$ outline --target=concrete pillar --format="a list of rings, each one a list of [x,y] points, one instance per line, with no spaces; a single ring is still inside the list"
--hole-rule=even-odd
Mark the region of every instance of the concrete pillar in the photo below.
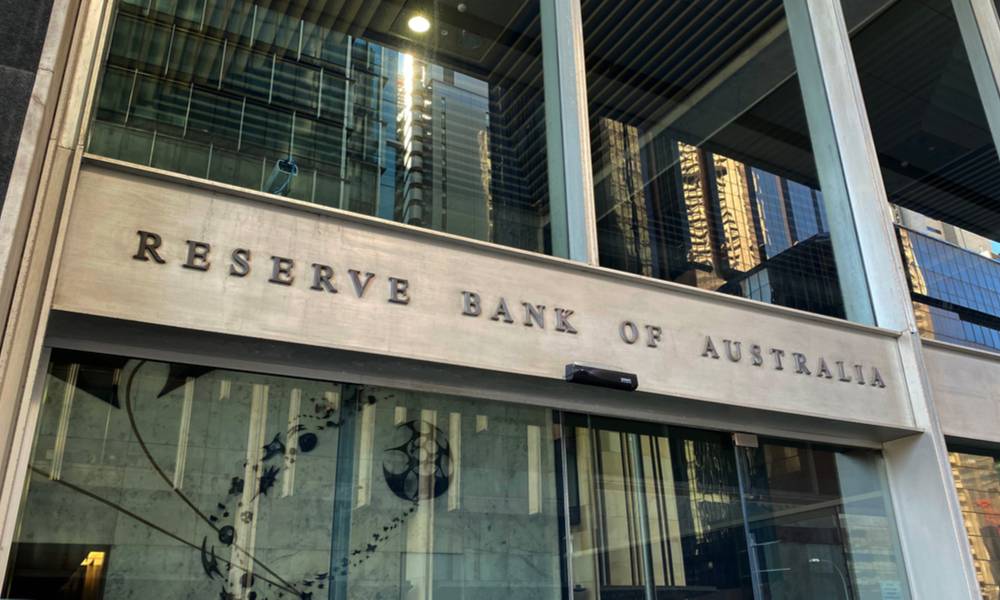
[[[591,161],[580,0],[541,0],[541,9],[547,156],[550,193],[550,220],[553,251],[555,255],[594,265],[598,264],[594,195]]]
[[[946,446],[923,365],[922,350],[877,157],[869,125],[850,42],[839,0],[785,0],[786,12],[830,226],[848,316],[853,320],[899,331],[899,351],[915,421],[924,432],[882,446],[912,597],[931,599],[976,599],[980,597],[971,555],[948,460]]]

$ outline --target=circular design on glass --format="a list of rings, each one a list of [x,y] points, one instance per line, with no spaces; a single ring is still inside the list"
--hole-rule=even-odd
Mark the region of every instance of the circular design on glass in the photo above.
[[[401,444],[386,449],[383,454],[383,475],[390,490],[401,499],[412,501],[439,497],[447,491],[452,474],[452,462],[449,445],[446,436],[439,428],[425,421],[412,420],[396,426],[397,436],[401,439],[406,439]]]
[[[235,538],[235,529],[231,526],[227,525],[219,529],[218,533],[219,541],[226,545],[231,545]]]
[[[306,433],[298,436],[298,445],[301,452],[307,453],[313,450],[317,446],[318,440],[317,436],[313,433]]]

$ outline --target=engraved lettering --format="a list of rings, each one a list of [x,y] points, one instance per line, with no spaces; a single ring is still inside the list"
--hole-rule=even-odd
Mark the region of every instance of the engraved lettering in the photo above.
[[[570,316],[574,315],[574,310],[564,309],[556,307],[554,309],[556,322],[555,329],[556,331],[563,332],[570,334],[577,334],[578,332],[568,320]]]
[[[232,263],[229,270],[229,276],[244,277],[250,273],[250,250],[246,249],[236,248],[231,254]]]
[[[807,359],[803,354],[797,352],[793,352],[792,354],[796,369],[796,373],[801,374],[810,375],[811,372],[806,365]]]
[[[632,321],[623,321],[619,327],[619,333],[621,338],[625,343],[630,345],[635,343],[638,339],[639,335],[638,327]]]
[[[790,361],[786,368],[784,361],[787,353],[780,348],[768,348],[755,343],[751,344],[740,340],[722,339],[725,356],[728,362],[738,363],[742,361],[745,347],[750,358],[751,366],[760,367],[766,363],[763,351],[767,350],[773,358],[774,371],[793,370],[797,374],[826,379],[836,379],[842,382],[856,381],[860,384],[880,388],[887,387],[879,368],[868,365],[846,363],[846,361],[831,361],[823,356],[817,357],[811,366],[807,355],[800,352],[787,352]],[[706,336],[701,357],[719,359],[722,353],[711,336]],[[624,321],[620,327],[620,334],[626,342],[633,343],[637,337],[637,330],[631,321]],[[870,375],[866,384],[865,371]]]
[[[829,368],[825,359],[821,357],[818,364],[819,364],[818,368],[817,377],[824,377],[828,379],[832,379],[833,377],[832,373]]]
[[[338,291],[331,281],[334,275],[332,267],[322,264],[313,263],[313,282],[309,289],[320,291],[325,290],[330,293],[337,293]]]
[[[162,244],[162,239],[158,234],[138,229],[137,234],[139,238],[138,250],[132,258],[141,261],[148,261],[151,257],[157,264],[165,264],[166,261],[161,257],[157,251]]]
[[[726,354],[728,359],[732,362],[738,362],[741,360],[742,356],[741,342],[737,341],[734,342],[725,338],[723,341],[726,348]],[[733,347],[735,347],[735,354],[733,351]]]
[[[662,328],[657,326],[645,325],[647,336],[647,346],[651,348],[657,347],[662,337]]]
[[[410,297],[408,293],[409,284],[407,279],[393,277],[389,277],[389,297],[388,302],[392,303],[405,305],[410,302]]]
[[[769,352],[774,356],[775,360],[775,370],[783,370],[784,368],[782,364],[782,357],[786,354],[783,350],[775,348],[771,348]]]
[[[507,323],[512,324],[514,321],[511,315],[509,308],[505,299],[501,297],[496,308],[490,318],[494,321],[498,321],[502,320]]]
[[[530,327],[534,323],[540,328],[544,329],[544,315],[545,305],[537,305],[537,306],[527,302],[522,302],[525,312],[523,324]]]
[[[462,315],[476,317],[480,316],[482,310],[480,297],[476,292],[463,291],[463,308]]]
[[[872,367],[872,379],[871,386],[881,388],[885,388],[886,386],[879,371],[877,367]]]
[[[844,361],[836,361],[838,372],[838,380],[842,382],[852,382],[852,377],[846,374],[844,365]]]
[[[361,272],[355,269],[349,269],[348,272],[354,289],[358,298],[362,298],[368,285],[375,276],[374,274],[366,271],[364,280],[362,282],[360,278]]]
[[[706,336],[705,344],[703,352],[701,354],[702,357],[710,357],[714,359],[719,359],[719,355],[713,342],[710,336]]]
[[[195,270],[206,271],[210,268],[210,263],[207,259],[211,246],[207,243],[191,240],[187,240],[187,257],[185,262],[182,267]]]
[[[294,278],[293,272],[294,266],[294,262],[292,259],[275,256],[272,256],[272,273],[269,279],[269,282],[277,284],[289,286],[293,284]]]

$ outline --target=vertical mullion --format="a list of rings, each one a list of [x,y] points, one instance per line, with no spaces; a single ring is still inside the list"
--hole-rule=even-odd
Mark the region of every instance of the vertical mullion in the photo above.
[[[567,445],[568,439],[565,414],[560,411],[553,411],[554,418],[558,420],[558,428],[559,442],[558,447],[559,455],[556,459],[561,466],[558,475],[559,479],[557,484],[562,493],[558,495],[558,500],[561,504],[564,551],[563,562],[564,566],[565,586],[564,598],[571,597],[575,582],[573,570],[573,564],[574,552],[572,536],[572,526],[570,514],[569,491],[569,482],[568,471],[569,467]],[[578,494],[583,494],[582,490],[578,489]],[[575,481],[579,482],[579,476]]]
[[[134,100],[134,96],[137,83],[138,70],[133,68],[133,76],[130,88],[129,95],[126,108],[126,112],[124,121],[124,125],[127,126],[132,110],[132,105]]]
[[[638,530],[638,550],[643,578],[645,600],[656,600],[656,588],[651,549],[651,537],[649,527],[650,523],[646,491],[646,477],[642,452],[640,436],[638,433],[626,433],[631,459],[636,505],[636,519]]]
[[[1000,148],[1000,20],[992,0],[951,0],[968,58],[991,132],[995,148]]]
[[[352,89],[353,67],[352,68],[354,39],[352,36],[347,36],[346,64],[343,105],[344,111],[342,122],[342,129],[340,154],[340,174],[338,208],[349,210],[349,205],[345,198],[346,191],[348,127],[354,123],[348,119],[353,112],[353,107],[350,103],[350,97]]]
[[[596,222],[589,134],[585,63],[580,0],[540,0],[542,28],[543,68],[546,127],[546,143],[549,183],[550,219],[554,254],[592,265],[598,264]]]
[[[192,82],[189,86],[189,94],[185,112],[184,124],[182,137],[186,138],[188,133],[190,117],[193,99],[194,83]]]

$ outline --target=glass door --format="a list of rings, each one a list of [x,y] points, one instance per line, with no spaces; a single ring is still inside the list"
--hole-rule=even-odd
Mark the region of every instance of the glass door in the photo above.
[[[827,448],[805,443],[781,442],[762,442],[756,447],[736,447],[736,459],[741,488],[752,583],[757,600],[790,600],[804,598],[836,600],[902,599],[908,597],[884,480],[880,455],[872,450]]]
[[[737,470],[732,445],[727,434],[567,414],[563,420],[570,549],[570,568],[573,600],[663,600],[697,598],[704,600],[752,600]]]

